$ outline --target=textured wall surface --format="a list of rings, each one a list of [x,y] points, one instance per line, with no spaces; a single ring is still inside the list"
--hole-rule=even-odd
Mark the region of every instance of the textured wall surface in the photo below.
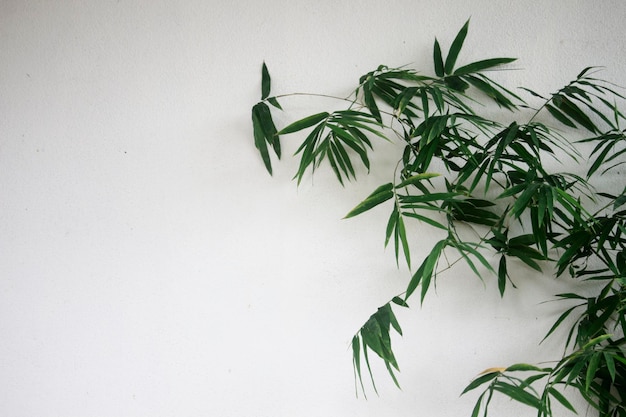
[[[328,0],[306,1],[131,0],[71,1],[2,0],[0,8],[0,412],[4,416],[272,416],[469,416],[476,396],[458,396],[470,379],[486,367],[553,359],[563,348],[557,343],[537,344],[555,317],[556,305],[540,303],[562,289],[562,284],[519,268],[518,289],[500,299],[494,282],[481,283],[461,268],[445,275],[424,305],[399,314],[406,336],[394,340],[401,368],[399,392],[377,365],[380,396],[355,399],[349,341],[368,316],[406,285],[407,271],[396,268],[392,250],[383,251],[385,212],[341,221],[344,214],[388,176],[388,168],[398,159],[392,146],[378,161],[382,167],[343,190],[327,172],[305,179],[299,188],[290,180],[297,166],[290,158],[275,167],[274,178],[267,175],[252,142],[250,108],[260,97],[260,65],[265,59],[273,76],[273,93],[309,91],[346,95],[361,75],[381,64],[396,66],[411,63],[431,74],[431,48],[435,35],[446,47],[469,16],[472,20],[462,62],[496,56],[517,56],[516,70],[499,76],[509,86],[525,85],[546,94],[570,80],[586,65],[606,66],[602,76],[626,86],[623,27],[626,11],[622,1],[490,1]],[[301,98],[285,102],[294,113],[317,111],[325,102]],[[504,400],[496,405],[507,415],[534,415],[530,411]],[[287,155],[297,147],[286,139]]]

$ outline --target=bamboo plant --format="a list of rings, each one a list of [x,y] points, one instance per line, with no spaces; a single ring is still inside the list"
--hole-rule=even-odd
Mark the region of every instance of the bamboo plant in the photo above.
[[[459,31],[445,55],[437,39],[433,51],[434,75],[424,75],[409,67],[394,68],[382,66],[362,76],[350,97],[336,97],[346,104],[344,110],[317,112],[278,129],[272,117],[293,94],[272,95],[270,71],[263,62],[261,78],[261,101],[252,107],[254,143],[268,172],[272,174],[272,153],[281,158],[281,136],[290,135],[304,139],[295,154],[300,159],[295,178],[298,182],[323,164],[328,165],[340,183],[356,179],[357,173],[370,168],[370,156],[377,141],[400,141],[402,150],[390,182],[380,185],[344,217],[351,218],[380,206],[390,211],[383,242],[394,247],[396,262],[405,262],[410,272],[404,292],[395,296],[371,315],[351,340],[357,391],[366,392],[365,376],[377,390],[369,362],[374,358],[382,360],[396,386],[399,367],[391,345],[391,332],[403,333],[393,309],[406,308],[414,297],[422,303],[442,272],[463,261],[480,280],[495,279],[501,295],[515,287],[509,268],[513,261],[549,276],[565,277],[577,285],[594,281],[596,294],[573,292],[555,295],[564,309],[544,338],[565,334],[562,353],[550,366],[523,364],[485,370],[462,392],[480,391],[471,416],[487,415],[493,394],[506,396],[537,410],[537,416],[552,416],[552,406],[557,403],[575,413],[567,387],[573,387],[600,417],[626,417],[626,250],[626,191],[597,189],[591,185],[598,176],[614,172],[625,162],[626,138],[622,124],[625,118],[617,103],[623,99],[615,85],[595,77],[596,68],[586,68],[562,88],[548,95],[523,87],[516,93],[493,80],[488,71],[505,68],[514,58],[490,58],[462,65],[456,64],[468,32],[469,20]],[[411,234],[426,228],[440,229],[443,238],[435,243],[426,257],[416,262],[409,243]],[[552,167],[578,166],[578,173],[561,171]],[[529,98],[540,103],[531,107]]]

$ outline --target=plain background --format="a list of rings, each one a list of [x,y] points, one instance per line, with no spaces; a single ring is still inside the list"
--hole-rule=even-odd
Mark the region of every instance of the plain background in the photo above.
[[[409,0],[205,1],[59,1],[4,0],[0,1],[0,412],[4,416],[300,416],[469,416],[477,394],[458,396],[469,381],[486,367],[556,359],[563,348],[557,341],[537,345],[562,307],[545,302],[566,285],[520,267],[516,272],[518,288],[500,299],[493,279],[483,284],[461,267],[444,275],[422,308],[414,300],[411,310],[398,313],[406,335],[393,341],[400,362],[402,391],[396,389],[380,366],[375,366],[381,396],[355,397],[349,345],[352,336],[374,311],[406,286],[409,272],[396,266],[392,250],[383,250],[386,209],[347,221],[340,218],[388,177],[398,156],[393,145],[379,145],[378,168],[343,189],[327,171],[306,177],[298,188],[291,179],[298,163],[288,157],[268,176],[253,145],[249,108],[260,98],[260,67],[265,59],[273,77],[273,93],[306,92],[347,95],[362,75],[380,65],[411,65],[432,75],[431,50],[435,35],[446,49],[461,26],[471,16],[470,30],[460,63],[496,56],[518,56],[512,71],[497,76],[510,87],[522,85],[547,94],[565,84],[587,65],[606,66],[601,76],[626,86],[623,27],[626,11],[623,1],[413,1]],[[331,103],[296,97],[282,102],[291,111],[276,118],[283,125],[298,115],[325,110]],[[428,228],[416,229],[415,259],[425,255],[434,236]],[[532,411],[505,400],[494,403],[506,415],[535,415]],[[284,138],[287,156],[297,148],[298,136]]]

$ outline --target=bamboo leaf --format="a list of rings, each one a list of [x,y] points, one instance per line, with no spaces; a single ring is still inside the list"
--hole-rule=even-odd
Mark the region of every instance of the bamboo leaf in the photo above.
[[[560,122],[569,127],[576,128],[576,125],[566,116],[559,110],[553,106],[549,104],[546,104],[545,106],[552,116]]]
[[[403,217],[399,216],[397,223],[397,227],[398,233],[402,246],[405,259],[407,263],[408,268],[411,269],[410,251],[405,228]]]
[[[480,410],[482,401],[485,394],[486,393],[484,393],[480,395],[476,402],[472,412],[471,417],[478,417]]]
[[[610,352],[605,351],[603,354],[608,371],[612,381],[615,382],[616,375],[616,371],[615,362],[613,356]]]
[[[434,220],[429,217],[421,215],[417,213],[411,212],[406,212],[402,214],[407,217],[411,217],[417,219],[437,228],[444,230],[448,230],[448,227],[445,226],[441,223]]]
[[[265,100],[269,95],[271,87],[271,79],[266,65],[264,61],[263,63],[262,68],[262,89],[261,100]]]
[[[501,297],[502,297],[505,291],[506,286],[506,282],[508,277],[506,261],[506,256],[502,255],[499,262],[498,277],[498,286]]]
[[[410,185],[414,185],[422,181],[423,180],[432,178],[440,176],[440,174],[436,173],[424,173],[420,174],[414,175],[406,179],[399,184],[394,188],[398,189]]]
[[[585,379],[585,390],[588,391],[594,379],[600,362],[601,356],[601,352],[595,352],[591,357],[587,369]]]
[[[525,371],[539,372],[546,373],[550,371],[550,369],[548,368],[541,368],[531,364],[519,363],[518,364],[510,365],[510,366],[506,368],[506,372]]]
[[[547,339],[563,322],[570,314],[572,311],[579,307],[580,306],[575,306],[570,308],[561,314],[544,337],[540,343],[541,343]]]
[[[344,218],[348,218],[353,217],[366,211],[392,198],[394,194],[393,191],[393,183],[389,183],[383,185],[379,187],[371,194],[364,200],[349,212]]]
[[[325,112],[321,112],[304,118],[292,123],[278,132],[278,135],[281,135],[293,133],[315,125],[328,117],[329,113]]]
[[[360,357],[361,359],[360,345],[361,343],[358,335],[355,335],[352,340],[353,362],[353,368],[355,372],[355,385],[357,380],[360,383],[361,389],[365,396],[365,390],[362,378],[361,370]]]
[[[572,405],[565,397],[565,396],[553,387],[549,387],[548,390],[549,393],[566,408],[575,413],[577,413],[575,409]]]
[[[495,390],[500,392],[504,394],[510,398],[519,402],[537,409],[541,411],[541,402],[537,397],[520,387],[510,384],[498,381],[493,386]]]
[[[462,395],[496,378],[501,375],[501,370],[499,369],[492,372],[488,372],[483,374],[476,378],[463,390]]]
[[[437,39],[435,39],[434,44],[434,50],[433,54],[435,74],[440,77],[444,77],[444,65],[440,45]]]
[[[595,125],[587,115],[577,106],[571,101],[565,97],[561,96],[561,99],[558,108],[579,124],[584,127],[591,132],[594,133],[598,131],[597,127]]]
[[[275,107],[281,110],[283,110],[277,99],[274,97],[270,97],[266,100]]]
[[[264,103],[260,103],[255,106],[255,110],[266,140],[270,144],[271,144],[276,154],[279,159],[281,158],[281,153],[280,138],[278,134],[272,118],[271,113],[268,106]]]
[[[454,75],[463,75],[478,72],[501,65],[513,62],[517,59],[515,58],[493,58],[475,62],[458,68],[454,71]]]
[[[396,229],[396,227],[399,216],[397,205],[394,205],[394,208],[389,218],[386,229],[385,247],[387,246],[392,234],[393,234]]]
[[[451,45],[449,52],[446,59],[444,68],[445,74],[451,74],[454,68],[457,59],[465,39],[468,31],[469,19],[461,29],[458,33]]]
[[[440,256],[442,251],[448,243],[447,239],[444,239],[435,244],[435,245],[428,256],[423,262],[417,272],[413,276],[407,288],[405,300],[407,300],[421,282],[422,287],[421,296],[421,301],[422,303],[428,289]]]
[[[272,174],[272,167],[267,145],[266,139],[262,125],[258,115],[257,106],[263,103],[259,103],[253,107],[252,112],[253,130],[255,145],[260,153],[265,166],[270,175]]]

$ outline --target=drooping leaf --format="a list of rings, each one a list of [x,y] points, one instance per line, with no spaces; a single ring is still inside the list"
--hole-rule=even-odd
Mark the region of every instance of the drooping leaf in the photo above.
[[[402,247],[404,256],[407,263],[408,268],[411,269],[411,263],[410,250],[406,232],[404,221],[402,215],[399,215],[397,223],[397,231]]]
[[[279,159],[281,158],[281,148],[280,139],[273,121],[271,113],[268,106],[264,103],[259,103],[253,108],[256,113],[264,136],[266,141],[272,146],[276,154]]]
[[[431,280],[436,271],[435,270],[440,256],[443,250],[448,243],[447,238],[436,243],[429,254],[413,276],[408,284],[404,299],[406,300],[410,297],[417,287],[420,283],[422,287],[421,294],[421,303],[423,301],[431,282]]]
[[[253,131],[255,144],[260,153],[265,166],[270,175],[272,174],[272,167],[267,145],[266,139],[263,127],[257,111],[257,107],[263,103],[258,103],[252,110]]]
[[[507,258],[503,255],[502,255],[499,262],[498,275],[498,287],[501,297],[503,296],[506,288],[506,282],[508,278],[506,259]]]
[[[402,214],[406,217],[411,217],[426,223],[437,228],[444,230],[448,230],[448,227],[437,221],[427,216],[421,215],[417,213],[408,211]]]
[[[500,392],[512,399],[517,401],[521,403],[532,407],[540,411],[542,408],[540,399],[531,393],[527,391],[522,387],[500,381],[497,381],[493,386],[495,390]]]
[[[400,214],[399,213],[397,205],[394,204],[394,207],[388,221],[386,229],[385,248],[387,245],[393,233],[394,235],[398,227],[396,227],[398,220]]]
[[[563,394],[553,387],[548,387],[548,391],[552,397],[553,397],[566,408],[575,413],[577,413],[575,409],[572,405],[565,397]]]
[[[576,125],[564,114],[559,110],[553,106],[549,104],[546,104],[545,106],[552,116],[560,122],[569,127],[576,128]]]
[[[593,382],[600,363],[601,357],[601,352],[595,352],[591,357],[587,369],[585,377],[585,390],[588,391],[590,387]]]
[[[595,134],[598,130],[594,123],[591,120],[582,110],[566,97],[561,96],[557,106],[562,111],[566,114],[573,120],[591,132]]]

